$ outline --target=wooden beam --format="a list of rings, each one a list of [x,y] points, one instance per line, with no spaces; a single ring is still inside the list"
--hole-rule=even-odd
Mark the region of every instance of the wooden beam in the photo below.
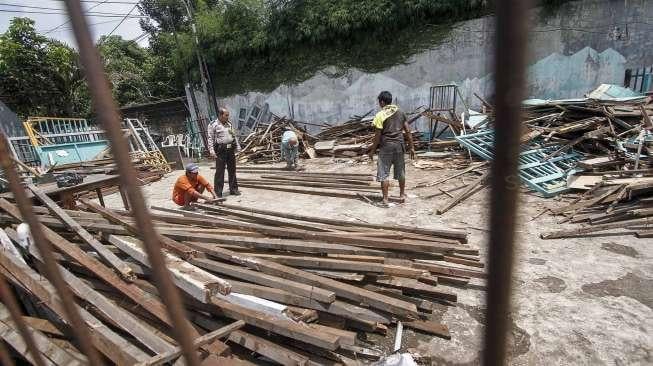
[[[302,355],[280,345],[248,333],[241,331],[237,331],[230,334],[228,340],[245,348],[251,351],[266,357],[284,366],[302,366],[306,365],[317,366],[310,359]]]
[[[276,228],[253,224],[235,223],[222,221],[223,227],[244,230],[250,229],[267,235],[308,240],[321,240],[332,243],[359,246],[377,249],[387,249],[410,252],[429,253],[456,252],[466,254],[478,254],[478,250],[473,249],[460,245],[455,245],[447,243],[442,244],[433,242],[419,242],[378,238],[369,238],[350,236],[346,236],[335,233],[314,232],[310,231],[288,228]],[[181,213],[187,216],[205,219],[215,220],[216,215],[210,215],[193,212],[189,212],[177,210],[167,210],[176,213]],[[204,208],[202,204],[197,204],[198,207]]]
[[[233,262],[264,273],[300,282],[335,292],[337,296],[349,299],[361,303],[365,303],[374,308],[402,316],[409,317],[417,317],[417,310],[414,304],[408,303],[362,289],[358,287],[349,285],[294,268],[262,259],[216,247],[206,251],[206,253],[226,261]]]
[[[457,301],[457,294],[442,290],[441,290],[434,286],[419,282],[413,279],[398,277],[392,277],[388,279],[377,279],[375,283],[383,286],[397,289],[401,289],[403,294],[410,295],[414,295],[434,297],[445,300],[455,302]]]
[[[229,282],[199,269],[190,263],[164,252],[163,254],[168,268],[176,285],[190,295],[203,303],[209,302],[211,297],[218,294],[228,295],[231,291],[231,286]],[[147,254],[138,240],[127,236],[120,236],[110,235],[108,241],[142,264],[148,267],[150,266]]]
[[[305,324],[297,323],[283,318],[275,317],[259,312],[254,311],[241,306],[214,297],[212,301],[213,306],[210,312],[220,315],[226,316],[233,319],[243,320],[248,324],[306,343],[329,350],[334,350],[338,348],[340,343],[340,337],[332,334],[317,331]]]
[[[134,275],[126,264],[110,251],[72,218],[50,198],[42,191],[32,184],[29,184],[28,187],[34,194],[50,211],[50,212],[65,224],[67,228],[75,232],[80,238],[94,249],[99,255],[103,259],[109,264],[125,279],[130,281],[134,279]]]
[[[487,278],[487,273],[475,270],[469,269],[465,269],[443,265],[426,261],[419,260],[415,260],[414,267],[417,268],[427,270],[435,274],[447,275],[464,277]]]
[[[336,297],[334,291],[329,291],[313,286],[308,285],[269,275],[239,266],[230,265],[207,259],[199,258],[191,260],[191,263],[201,268],[242,280],[276,288],[284,288],[298,295],[303,296],[323,302],[330,303],[334,301]]]
[[[229,209],[268,215],[276,217],[281,217],[291,219],[339,226],[358,227],[403,232],[455,239],[466,242],[467,237],[467,233],[463,231],[442,229],[435,229],[414,227],[410,226],[387,224],[378,224],[362,222],[354,222],[350,221],[295,214],[296,213],[288,213],[251,207],[245,207],[224,203],[219,206],[224,207]]]
[[[315,310],[345,318],[351,320],[358,320],[386,324],[390,323],[390,319],[386,316],[366,308],[361,307],[345,302],[337,300],[330,303],[321,302],[308,297],[298,295],[282,289],[235,281],[231,281],[234,291],[260,297],[281,303]]]
[[[146,360],[149,356],[114,332],[82,307],[77,308],[83,320],[94,331],[90,334],[92,344],[109,359],[115,363],[123,365],[132,364]],[[10,281],[16,281],[16,283],[30,293],[37,297],[41,303],[53,311],[61,318],[65,319],[63,308],[55,289],[52,286],[43,276],[35,272],[28,266],[5,254],[0,251],[0,265],[11,274]]]
[[[62,347],[51,341],[51,339],[38,330],[30,329],[33,338],[47,365],[86,365],[87,359],[78,353],[74,354]],[[8,311],[4,305],[0,303],[0,338],[4,339],[17,352],[22,355],[29,361],[34,364],[33,357],[29,354],[29,350],[22,337],[16,329],[16,325],[11,318]]]
[[[448,328],[446,325],[427,320],[416,320],[414,321],[404,322],[403,325],[409,328],[415,329],[424,332],[428,334],[437,336],[446,339],[452,339]]]
[[[123,226],[134,235],[139,236],[140,234],[140,229],[134,224],[127,222],[124,218],[112,211],[94,203],[86,199],[80,199],[80,202],[86,207],[92,211],[98,213],[111,222],[115,224],[119,224]],[[168,250],[184,259],[186,259],[197,255],[196,251],[182,244],[169,239],[161,235],[159,235],[160,244]]]
[[[288,256],[272,254],[251,254],[252,256],[264,259],[294,267],[305,268],[311,268],[329,270],[339,270],[360,272],[379,273],[394,275],[411,278],[418,278],[429,273],[426,271],[407,267],[368,262],[364,261],[345,260],[317,257]]]
[[[193,343],[194,347],[200,347],[213,341],[214,339],[221,338],[228,335],[232,332],[243,327],[246,322],[239,320],[235,322],[219,329],[215,330],[195,339]],[[173,350],[163,353],[157,355],[144,362],[139,363],[137,366],[154,366],[163,364],[172,361],[177,358],[182,354],[182,349],[176,346]]]

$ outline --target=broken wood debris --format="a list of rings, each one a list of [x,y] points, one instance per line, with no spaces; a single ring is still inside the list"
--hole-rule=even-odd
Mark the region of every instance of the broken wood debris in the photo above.
[[[430,301],[456,301],[456,294],[439,286],[440,275],[468,282],[471,275],[479,278],[477,250],[467,245],[467,235],[463,231],[374,224],[364,222],[322,218],[228,205],[197,205],[200,211],[165,210],[170,214],[151,215],[158,228],[167,266],[183,296],[195,330],[195,344],[204,358],[207,352],[219,359],[225,350],[215,338],[224,336],[226,344],[236,344],[281,363],[315,359],[314,351],[335,361],[348,359],[349,355],[377,358],[378,352],[357,343],[354,331],[386,334],[388,326],[400,321],[406,326],[446,338],[447,326],[420,320],[420,312],[432,312]],[[116,363],[151,365],[174,361],[180,354],[178,346],[167,334],[171,326],[152,280],[147,258],[138,239],[138,231],[128,211],[111,210],[84,199],[80,200],[89,211],[64,210],[51,200],[43,199],[44,206],[36,207],[35,212],[47,239],[58,252],[57,259],[65,279],[71,284],[85,322],[96,327],[91,343],[106,357]],[[5,251],[0,258],[0,269],[16,288],[35,304],[43,304],[61,316],[54,291],[40,274],[40,269],[21,264]],[[16,206],[0,198],[0,221],[13,241],[19,240],[13,228],[23,220]],[[229,335],[221,330],[229,321],[207,321],[205,313],[217,319],[241,320],[247,328],[236,330],[242,323],[234,323]],[[61,317],[45,318],[43,312],[26,314],[31,318],[61,324]],[[21,253],[38,265],[38,253],[33,248]],[[458,271],[444,271],[439,263],[451,263]],[[54,336],[53,332],[40,332],[39,342]],[[39,199],[44,198],[37,187],[30,187]],[[64,327],[57,337],[68,337]],[[340,328],[335,328],[334,319],[341,319]],[[72,358],[62,352],[58,357]]]

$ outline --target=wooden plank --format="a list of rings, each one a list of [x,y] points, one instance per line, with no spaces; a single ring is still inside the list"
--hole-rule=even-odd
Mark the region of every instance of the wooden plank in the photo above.
[[[249,324],[275,333],[329,350],[336,350],[339,346],[339,337],[334,335],[322,332],[318,332],[304,324],[296,323],[286,319],[278,317],[274,317],[263,313],[251,310],[241,306],[214,297],[211,302],[215,306],[210,308],[211,312],[218,315],[222,315],[234,319],[242,320]]]
[[[272,254],[251,254],[251,256],[268,260],[294,267],[330,270],[338,270],[362,272],[376,273],[380,273],[412,278],[418,278],[427,273],[422,270],[399,266],[360,261],[344,260],[316,257],[310,257],[288,256]]]
[[[467,232],[457,230],[437,229],[423,228],[400,225],[392,224],[378,224],[362,222],[357,222],[312,216],[303,215],[292,213],[279,212],[271,210],[267,210],[259,208],[245,207],[224,203],[219,206],[231,209],[262,214],[291,219],[339,226],[354,227],[360,227],[383,230],[388,230],[400,232],[405,232],[419,234],[430,236],[449,238],[460,240],[464,243],[467,238]]]
[[[152,314],[157,318],[167,324],[172,325],[169,320],[165,309],[161,303],[153,299],[144,292],[137,286],[126,282],[113,271],[102,263],[62,237],[47,227],[43,226],[42,228],[46,237],[58,251],[67,255],[125,296]],[[16,219],[22,220],[22,217],[15,206],[3,199],[0,199],[0,207]],[[6,233],[13,239],[17,237],[14,230],[6,230]]]
[[[60,365],[64,366],[71,365],[83,365],[87,363],[86,358],[79,354],[74,354],[54,343],[46,336],[38,330],[30,329],[33,338],[39,351],[42,355],[47,365]],[[13,347],[18,353],[23,355],[29,362],[34,362],[24,341],[17,330],[15,325],[10,316],[8,311],[4,305],[0,303],[0,337]]]
[[[370,284],[368,284],[363,287],[368,290],[382,294],[408,302],[415,304],[418,310],[422,312],[428,313],[432,313],[434,306],[432,302],[430,301],[405,295],[404,296],[402,291],[390,288],[382,287]]]
[[[451,209],[467,198],[471,196],[475,193],[485,185],[490,172],[486,172],[480,177],[475,181],[467,186],[463,191],[459,193],[441,208],[437,209],[436,212],[439,215],[443,214]]]
[[[125,221],[122,217],[111,210],[98,205],[86,199],[80,199],[80,202],[86,207],[92,211],[101,215],[106,219],[115,224],[119,224],[123,226],[134,235],[138,236],[141,232],[134,222],[134,224]],[[197,255],[197,252],[182,244],[169,239],[159,234],[159,239],[164,248],[165,248],[184,259],[186,259]]]
[[[428,334],[437,336],[446,339],[452,339],[448,328],[446,325],[427,320],[414,320],[416,321],[403,322],[403,325],[409,328],[419,330]]]
[[[465,269],[454,267],[447,266],[422,260],[415,260],[414,267],[417,268],[427,270],[434,274],[441,275],[448,275],[464,277],[487,278],[487,273],[469,269]]]
[[[290,321],[280,316],[273,316],[268,314],[237,303],[233,297],[239,294],[229,294],[224,297],[215,296],[211,296],[205,304],[205,309],[214,313],[232,318],[232,319],[243,320],[248,324],[256,326],[291,338],[295,337],[304,342],[328,349],[335,349],[339,346],[337,337],[328,337],[324,335],[317,334],[310,329]],[[128,240],[135,241],[137,239],[129,238],[120,238],[113,236],[109,240],[118,245],[130,245],[127,243],[119,243],[119,240],[124,241]],[[190,289],[191,294],[187,288],[181,287],[191,296],[194,289]],[[194,273],[197,273],[200,269],[195,267]],[[174,270],[170,271],[174,276]],[[203,303],[201,299],[195,299]],[[142,263],[149,266],[147,262]]]
[[[275,228],[254,224],[249,224],[226,222],[224,221],[220,223],[226,228],[242,230],[250,229],[264,234],[274,236],[310,240],[321,240],[332,243],[359,246],[377,249],[386,249],[422,253],[431,253],[454,252],[465,254],[478,254],[478,250],[472,249],[461,245],[443,244],[432,242],[427,243],[410,241],[375,238],[350,237],[332,233],[317,232],[288,228]],[[216,216],[193,212],[189,212],[178,210],[166,210],[170,212],[180,213],[187,216],[209,220],[215,220]],[[196,206],[203,208],[201,203]]]
[[[33,184],[26,185],[42,203],[49,209],[51,213],[63,222],[69,229],[73,231],[97,252],[99,256],[114,268],[121,276],[127,280],[134,280],[134,275],[131,270],[127,265],[82,227],[61,208],[50,198]]]
[[[215,330],[195,339],[193,342],[194,347],[200,347],[212,341],[217,338],[221,338],[228,335],[232,332],[243,327],[246,323],[240,320],[216,330]],[[177,358],[183,353],[180,347],[175,347],[173,350],[163,353],[157,355],[144,362],[139,363],[138,366],[154,366],[163,364],[172,361]]]
[[[403,294],[410,295],[414,295],[434,297],[449,301],[456,302],[457,300],[457,294],[442,290],[441,290],[434,286],[419,282],[413,279],[398,277],[392,277],[388,279],[377,279],[375,283],[387,287],[401,289]]]
[[[119,327],[156,353],[172,352],[175,347],[161,339],[160,337],[141,324],[141,321],[125,310],[107,299],[64,268],[59,266],[64,278],[69,284],[73,292],[81,299],[93,305],[102,314],[113,322]]]
[[[282,289],[263,286],[247,283],[235,281],[231,281],[234,291],[260,297],[277,302],[301,307],[315,310],[353,320],[359,320],[386,324],[390,323],[390,319],[385,316],[366,308],[361,307],[345,302],[337,300],[330,303],[321,302],[309,297],[300,296]]]
[[[540,234],[541,239],[551,239],[571,237],[591,233],[615,229],[619,229],[634,225],[645,224],[649,224],[653,223],[652,219],[648,217],[640,218],[609,223],[598,225],[590,225],[577,228],[550,232]]]
[[[150,358],[142,351],[121,337],[110,329],[81,306],[78,310],[82,318],[85,322],[94,331],[90,334],[92,343],[99,351],[112,361],[120,365],[130,365]],[[0,252],[0,265],[11,274],[11,280],[19,285],[38,298],[41,303],[53,311],[61,318],[65,318],[63,308],[54,288],[44,277],[33,271],[30,267]]]
[[[314,254],[340,254],[363,255],[389,255],[389,252],[347,245],[320,242],[314,241],[305,241],[294,239],[264,238],[253,238],[233,235],[207,234],[184,235],[183,233],[176,233],[165,231],[164,235],[170,236],[176,240],[180,240],[190,247],[200,251],[209,243],[221,246],[225,244],[239,246],[256,250],[275,250]]]
[[[221,248],[216,247],[206,251],[206,253],[221,259],[242,265],[255,270],[263,272],[267,274],[284,278],[307,284],[335,292],[338,296],[362,303],[365,303],[374,308],[396,314],[401,316],[412,317],[417,317],[417,310],[414,304],[408,303],[375,293],[353,286],[336,281],[307,272],[280,264]]]
[[[218,277],[201,270],[190,263],[170,254],[163,252],[166,265],[171,274],[176,285],[190,295],[203,303],[208,303],[213,295],[219,294],[228,295],[231,291],[231,286],[229,282]],[[140,241],[131,237],[110,235],[109,242],[114,245],[139,262],[148,267],[150,266],[149,261]]]
[[[282,346],[267,340],[242,331],[237,331],[230,334],[228,340],[254,352],[264,356],[284,366],[295,366],[314,365],[308,358]]]
[[[285,288],[293,293],[323,302],[330,303],[334,301],[336,297],[335,292],[325,290],[318,287],[308,285],[269,275],[242,267],[222,263],[208,259],[199,258],[191,260],[191,263],[201,268],[242,280],[266,286],[278,288]]]

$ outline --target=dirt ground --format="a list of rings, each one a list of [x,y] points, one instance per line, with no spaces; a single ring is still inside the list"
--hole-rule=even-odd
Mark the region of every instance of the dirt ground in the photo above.
[[[575,224],[558,224],[559,218],[547,214],[539,215],[544,209],[561,206],[568,198],[545,199],[523,189],[519,205],[519,222],[513,288],[509,356],[511,365],[653,365],[653,240],[624,235],[605,234],[588,238],[545,240],[538,238],[541,232],[565,227],[570,229]],[[435,215],[435,209],[448,201],[446,195],[423,200],[418,196],[436,193],[435,187],[412,189],[414,183],[431,181],[451,174],[453,169],[422,170],[407,165],[409,202],[386,209],[376,207],[362,201],[243,188],[241,197],[228,197],[229,203],[348,220],[359,219],[376,223],[393,223],[423,227],[464,229],[470,234],[469,242],[480,249],[482,257],[486,255],[488,215],[489,208],[487,190],[483,190],[443,215]],[[484,281],[480,280],[463,289],[448,288],[458,294],[458,302],[453,306],[440,306],[432,318],[449,325],[452,340],[431,337],[404,329],[403,349],[414,348],[420,353],[431,356],[435,365],[475,365],[480,363],[486,294]],[[323,158],[302,162],[308,171],[375,173],[375,165],[355,163],[347,159]],[[176,178],[184,172],[177,171],[143,188],[150,205],[175,206],[170,200],[172,187]],[[106,197],[107,206],[122,207],[119,195]],[[206,161],[199,172],[212,181],[213,173]],[[444,184],[443,188],[460,185],[460,178]],[[398,195],[398,188],[394,185],[390,194]]]

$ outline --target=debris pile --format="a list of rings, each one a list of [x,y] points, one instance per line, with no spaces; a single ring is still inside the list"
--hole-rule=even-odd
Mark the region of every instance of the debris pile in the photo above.
[[[254,131],[253,131],[241,141],[242,150],[238,156],[238,163],[250,163],[261,164],[279,162],[281,159],[281,141],[283,133],[287,130],[291,130],[296,133],[300,141],[299,148],[300,157],[305,158],[315,158],[315,151],[310,146],[316,139],[297,123],[289,119],[272,116],[270,123],[258,123]]]
[[[458,230],[432,229],[305,216],[227,204],[212,205],[195,204],[195,211],[151,207],[162,214],[152,214],[154,224],[160,234],[168,268],[184,298],[189,320],[193,323],[195,335],[212,340],[201,344],[200,350],[230,364],[264,357],[280,364],[353,364],[360,358],[377,360],[393,351],[367,340],[358,333],[387,334],[388,328],[395,325],[447,339],[451,337],[447,326],[429,318],[429,314],[435,311],[434,303],[453,303],[458,299],[454,290],[441,284],[456,285],[460,290],[473,279],[486,277],[476,249],[467,244],[467,234]],[[171,324],[153,281],[147,256],[138,238],[139,231],[128,211],[110,210],[88,200],[79,200],[87,211],[64,210],[31,184],[31,193],[45,205],[33,207],[47,238],[55,248],[60,270],[74,294],[85,323],[93,328],[93,344],[110,362],[154,364],[160,357],[173,362],[179,354],[176,342],[171,337]],[[0,251],[0,268],[8,282],[15,287],[28,313],[29,325],[44,345],[54,345],[43,351],[49,359],[65,360],[65,364],[83,362],[84,358],[75,346],[63,321],[64,315],[52,287],[43,275],[38,250],[22,240],[19,227],[23,219],[16,205],[0,198],[0,220],[9,240],[2,240],[3,247],[14,249]],[[13,346],[17,338],[11,323],[3,322],[11,330],[0,335]],[[394,346],[401,349],[400,336]]]
[[[372,144],[375,130],[371,123],[373,118],[368,116],[372,113],[372,110],[362,116],[353,116],[350,120],[332,127],[325,128],[315,136],[318,140],[314,146],[315,152],[319,155],[323,156],[344,157],[352,157],[365,155]],[[422,134],[417,131],[413,131],[413,139],[416,149],[420,149],[425,147],[427,144],[421,141]],[[408,119],[409,125],[421,116],[420,112],[417,114],[413,113],[413,117]]]
[[[556,238],[581,235],[616,228],[626,229],[625,233],[647,238],[652,228],[646,224],[646,217],[651,216],[653,184],[653,105],[650,98],[620,87],[604,84],[581,99],[550,100],[529,99],[523,103],[524,127],[519,164],[521,182],[544,197],[550,197],[570,191],[581,192],[572,204],[550,210],[553,214],[566,216],[562,222],[585,223],[590,224],[582,228],[542,234],[543,238]],[[473,164],[469,167],[437,182],[421,182],[416,187],[436,187],[439,191],[423,197],[449,196],[449,200],[435,211],[442,214],[488,185],[487,164]],[[477,131],[472,130],[455,137],[456,142],[476,156],[488,161],[492,160],[494,140],[493,117],[490,112],[487,125]],[[476,174],[474,180],[452,187],[442,187],[440,184],[469,174]]]

